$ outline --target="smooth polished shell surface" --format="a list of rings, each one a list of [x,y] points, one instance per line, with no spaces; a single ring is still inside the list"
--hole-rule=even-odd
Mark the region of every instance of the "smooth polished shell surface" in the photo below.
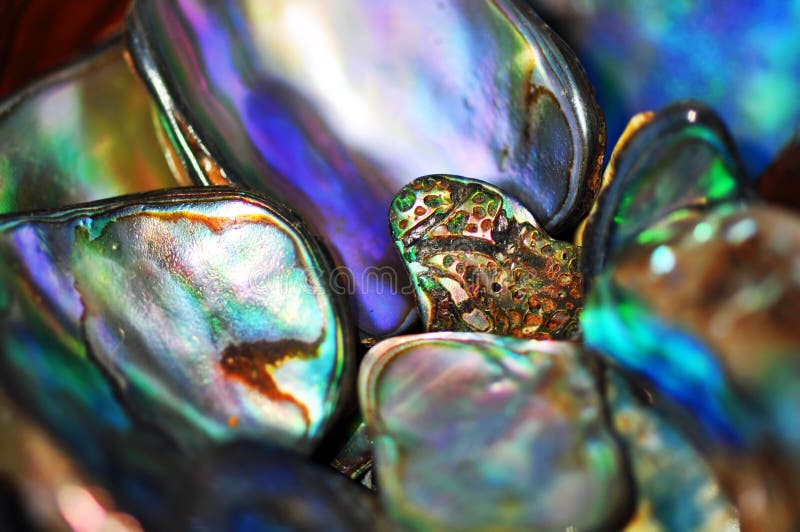
[[[418,176],[442,172],[480,177],[519,197],[547,230],[560,231],[577,223],[599,188],[598,170],[604,144],[602,118],[583,73],[571,53],[523,1],[453,0],[438,2],[351,0],[329,3],[306,0],[246,1],[137,1],[130,22],[133,59],[160,102],[186,163],[199,183],[220,179],[282,197],[324,237],[353,277],[359,328],[376,337],[386,336],[405,327],[414,301],[395,287],[407,284],[384,224],[385,214],[395,191]],[[219,169],[207,176],[203,161],[214,161]]]
[[[480,181],[454,176],[438,175],[419,178],[402,189],[394,199],[389,215],[390,225],[395,243],[409,271],[416,294],[423,325],[429,331],[470,331],[537,339],[570,338],[578,333],[578,316],[583,304],[582,277],[579,268],[579,247],[550,238],[526,209],[495,187]]]
[[[605,417],[604,406],[593,376],[582,364],[580,347],[566,342],[529,341],[472,333],[432,333],[388,339],[372,348],[361,366],[358,391],[367,426],[374,439],[379,492],[392,516],[414,529],[566,529],[598,529],[620,524],[632,495],[625,460]]]
[[[606,395],[611,418],[629,459],[638,497],[636,513],[624,530],[630,532],[687,530],[711,532],[740,530],[736,509],[722,492],[719,483],[703,457],[679,431],[642,398],[635,395],[630,385],[617,371],[607,370],[606,375]]]
[[[664,404],[700,444],[738,502],[743,523],[769,523],[775,530],[799,524],[800,435],[795,420],[796,405],[800,404],[800,277],[796,274],[800,257],[800,218],[791,212],[768,206],[751,206],[744,208],[722,207],[712,214],[665,221],[639,237],[638,243],[621,252],[594,284],[580,319],[586,342],[641,379],[665,400]]]
[[[328,262],[297,220],[288,217],[258,197],[218,188],[127,197],[58,211],[7,218],[0,223],[0,240],[3,320],[0,337],[6,380],[23,392],[31,408],[66,430],[82,416],[50,418],[60,412],[55,396],[79,402],[84,394],[104,390],[96,408],[118,412],[106,422],[112,426],[130,417],[158,429],[188,449],[215,440],[247,436],[310,452],[336,414],[352,370],[352,337],[343,303],[328,290]],[[89,374],[92,381],[84,387],[79,381]],[[61,373],[76,373],[75,383]]]
[[[145,87],[124,61],[122,43],[118,40],[28,87],[0,104],[0,214],[64,206],[131,193],[174,187],[188,183],[172,173],[157,137],[150,98]]]
[[[634,117],[615,148],[603,177],[604,186],[589,216],[581,237],[583,248],[582,267],[588,283],[600,272],[611,257],[648,227],[684,208],[709,208],[721,203],[746,199],[750,196],[746,174],[738,158],[737,151],[722,121],[709,109],[697,102],[680,102],[667,107],[656,113],[644,113]]]

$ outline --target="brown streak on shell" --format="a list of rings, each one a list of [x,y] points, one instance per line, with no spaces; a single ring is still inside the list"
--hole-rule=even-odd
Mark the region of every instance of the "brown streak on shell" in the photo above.
[[[300,401],[292,395],[285,392],[279,388],[272,374],[272,370],[276,369],[289,360],[313,358],[313,354],[317,351],[316,347],[305,342],[294,340],[283,340],[273,342],[267,341],[247,342],[229,345],[222,351],[220,365],[226,377],[235,379],[257,390],[266,397],[273,401],[282,402],[288,402],[296,406],[300,412],[307,427],[311,424],[308,408]]]

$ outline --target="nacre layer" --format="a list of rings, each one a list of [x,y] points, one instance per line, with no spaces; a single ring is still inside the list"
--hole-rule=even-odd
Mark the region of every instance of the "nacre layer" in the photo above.
[[[3,377],[27,407],[56,427],[55,432],[71,433],[93,407],[99,409],[94,426],[75,440],[92,439],[102,455],[104,430],[116,431],[132,421],[153,427],[185,448],[195,448],[207,442],[249,436],[307,452],[312,449],[336,414],[351,376],[352,339],[342,302],[329,291],[327,260],[299,223],[260,198],[223,188],[215,188],[127,197],[72,208],[3,219],[0,223],[0,311],[3,317],[0,331]]]
[[[800,255],[800,218],[790,212],[766,206],[724,207],[704,216],[693,214],[667,220],[643,232],[635,243],[622,250],[593,285],[580,321],[586,342],[635,375],[655,391],[663,406],[677,418],[709,457],[738,504],[743,523],[769,523],[775,529],[791,528],[800,523],[798,501],[800,470],[800,432],[795,421],[796,405],[800,404],[800,277],[796,274]]]
[[[737,511],[721,491],[719,483],[703,457],[679,431],[645,400],[646,394],[636,394],[628,382],[615,371],[607,370],[606,375],[606,395],[611,418],[629,459],[638,497],[636,514],[626,527],[625,531],[704,531],[711,532],[739,530]]]
[[[157,137],[153,121],[152,106],[147,90],[124,61],[122,44],[117,40],[94,53],[28,87],[0,104],[0,214],[38,209],[59,207],[131,193],[174,187],[187,182],[173,176]]]
[[[634,117],[616,146],[603,176],[603,188],[590,214],[580,238],[583,247],[582,268],[589,284],[618,249],[622,248],[650,226],[678,211],[688,208],[706,209],[718,204],[738,201],[750,197],[746,175],[739,161],[736,149],[723,123],[711,110],[696,102],[679,102],[654,113],[644,113]]]
[[[439,2],[352,0],[328,3],[307,0],[259,1],[137,1],[129,24],[133,60],[160,103],[179,151],[198,184],[223,181],[273,194],[289,203],[324,237],[350,275],[359,328],[368,335],[384,337],[405,327],[413,310],[413,300],[399,289],[408,283],[382,222],[394,192],[415,177],[440,172],[477,176],[499,186],[520,199],[547,230],[558,231],[576,225],[599,187],[598,170],[604,144],[603,121],[581,69],[570,52],[525,3],[513,0],[450,0]]]
[[[472,333],[430,333],[387,339],[372,348],[363,362],[359,378],[359,397],[367,426],[373,436],[379,492],[392,515],[407,525],[422,529],[583,529],[613,527],[625,514],[632,494],[624,458],[605,416],[603,401],[592,373],[583,366],[579,346],[565,342],[520,340]]]
[[[392,203],[389,218],[393,237],[412,279],[423,324],[426,330],[470,331],[539,339],[569,338],[577,334],[578,325],[577,316],[582,307],[582,278],[579,268],[579,248],[569,243],[551,239],[528,211],[515,200],[487,183],[454,176],[439,175],[421,177],[400,190]]]

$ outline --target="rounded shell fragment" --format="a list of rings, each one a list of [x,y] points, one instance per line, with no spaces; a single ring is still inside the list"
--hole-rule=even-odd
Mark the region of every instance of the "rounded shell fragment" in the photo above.
[[[374,438],[379,490],[392,515],[406,523],[423,528],[469,529],[493,528],[563,529],[570,526],[593,529],[615,525],[627,508],[630,490],[625,461],[605,417],[603,403],[592,374],[582,366],[580,348],[570,343],[525,341],[471,333],[434,333],[389,339],[372,348],[362,366],[359,383],[360,400],[367,425]]]

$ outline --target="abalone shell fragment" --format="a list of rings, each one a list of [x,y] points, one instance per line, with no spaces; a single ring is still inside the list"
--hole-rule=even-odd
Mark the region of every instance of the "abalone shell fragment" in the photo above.
[[[197,183],[215,182],[200,160],[209,156],[234,185],[267,192],[286,201],[322,235],[350,274],[359,327],[368,335],[380,338],[404,329],[414,305],[410,295],[399,290],[408,283],[382,222],[394,192],[416,176],[440,172],[480,176],[520,198],[548,231],[560,231],[576,224],[599,189],[598,171],[604,145],[603,120],[582,70],[571,53],[524,2],[513,0],[450,0],[435,2],[344,0],[333,3],[304,0],[261,1],[145,0],[136,2],[129,26],[133,60],[159,101],[183,156]]]
[[[705,216],[694,215],[667,221],[648,230],[636,243],[621,251],[592,287],[581,321],[586,342],[635,375],[655,391],[665,409],[677,419],[704,450],[740,509],[743,524],[770,523],[770,529],[790,529],[800,523],[800,436],[795,419],[796,405],[800,404],[800,277],[796,274],[800,257],[800,219],[791,212],[768,206],[751,206],[741,209],[722,207]]]
[[[603,269],[607,260],[649,226],[677,211],[688,207],[703,208],[750,197],[746,174],[739,161],[735,147],[723,123],[711,110],[696,101],[672,104],[657,113],[644,113],[633,118],[615,148],[603,177],[604,186],[588,218],[581,240],[583,246],[582,263],[587,285]]]
[[[64,206],[137,192],[174,187],[187,183],[171,171],[154,127],[151,101],[146,88],[125,63],[123,44],[117,40],[28,87],[0,104],[0,214]]]
[[[680,432],[646,401],[646,394],[638,393],[616,370],[606,370],[606,396],[613,425],[625,449],[631,465],[631,472],[636,484],[638,499],[635,515],[625,530],[705,531],[740,530],[737,512],[723,493],[709,466],[701,455]]]
[[[194,472],[179,480],[182,489],[175,491],[181,494],[171,506],[174,517],[172,530],[244,530],[351,531],[392,530],[380,507],[379,498],[369,491],[330,470],[303,460],[295,454],[249,443],[233,443],[218,447],[195,462]]]
[[[373,467],[374,462],[372,449],[373,443],[365,424],[361,422],[343,447],[330,463],[332,467],[346,477],[361,483],[366,487],[373,490],[376,488],[374,480]]]
[[[328,287],[329,263],[299,222],[258,197],[224,188],[191,190],[121,198],[57,211],[7,218],[0,223],[0,294],[3,377],[26,395],[32,409],[51,413],[54,396],[77,402],[83,394],[103,390],[96,407],[110,411],[106,424],[126,423],[129,418],[153,426],[188,449],[208,442],[247,436],[310,452],[338,412],[351,375],[352,338],[343,304]],[[52,383],[58,392],[48,396],[43,382],[62,378],[63,373],[74,371],[76,383]],[[52,421],[69,432],[82,417],[66,417]]]
[[[440,175],[421,177],[401,189],[392,203],[389,218],[393,237],[412,279],[424,327],[428,330],[471,331],[537,339],[568,338],[577,334],[578,324],[577,316],[582,307],[582,278],[579,268],[579,248],[569,243],[551,239],[524,207],[495,187],[481,181],[453,176]]]
[[[418,529],[575,529],[597,529],[622,524],[632,494],[624,457],[604,414],[603,401],[592,373],[583,366],[580,347],[566,342],[520,340],[473,333],[430,333],[389,339],[375,345],[366,356],[359,374],[359,397],[367,426],[374,438],[379,491],[389,512],[402,523]]]

